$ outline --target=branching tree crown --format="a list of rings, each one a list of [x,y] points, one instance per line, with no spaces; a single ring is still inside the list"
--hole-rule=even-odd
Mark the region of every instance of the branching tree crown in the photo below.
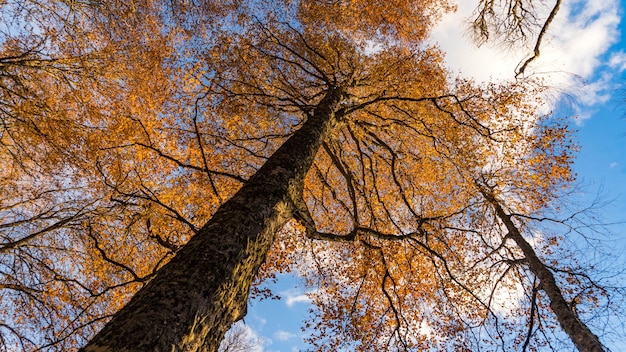
[[[574,179],[570,169],[573,148],[567,126],[554,118],[536,116],[540,89],[534,82],[482,85],[452,77],[443,65],[444,54],[427,42],[430,28],[454,6],[444,1],[188,1],[9,1],[0,2],[0,13],[6,21],[0,49],[0,184],[0,304],[7,313],[0,322],[0,342],[4,348],[100,351],[216,351],[228,327],[245,316],[248,293],[264,294],[260,283],[282,271],[298,270],[316,288],[310,343],[320,350],[530,350],[557,345],[563,330],[580,351],[600,351],[604,347],[585,322],[612,293],[579,268],[553,260],[559,249],[557,235],[533,232],[532,225]],[[503,14],[489,2],[480,2],[477,29],[495,18],[506,18],[524,27],[533,14],[530,2],[519,1],[520,6],[503,7]]]

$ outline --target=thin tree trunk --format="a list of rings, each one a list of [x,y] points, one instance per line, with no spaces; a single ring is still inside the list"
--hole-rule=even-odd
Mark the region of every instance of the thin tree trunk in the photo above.
[[[551,271],[540,259],[530,244],[526,241],[513,221],[510,215],[506,213],[500,204],[494,197],[483,190],[483,194],[488,200],[494,208],[498,217],[504,224],[508,231],[508,235],[517,245],[522,250],[531,271],[540,281],[540,289],[546,293],[550,301],[550,306],[562,328],[569,337],[580,352],[601,352],[606,351],[596,335],[579,319],[577,315],[570,307],[563,295]]]
[[[267,161],[263,167],[229,200],[221,206],[210,220],[145,287],[141,289],[81,351],[87,352],[174,351],[216,351],[225,333],[233,323],[245,316],[249,291],[252,282],[275,238],[275,233],[292,217],[293,207],[291,193],[302,187],[304,178],[322,142],[331,130],[338,117],[336,112],[341,95],[340,90],[329,90],[324,98],[300,129],[293,134]]]

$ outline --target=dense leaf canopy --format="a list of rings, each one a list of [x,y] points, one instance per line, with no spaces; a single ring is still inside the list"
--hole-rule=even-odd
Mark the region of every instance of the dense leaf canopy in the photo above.
[[[280,272],[297,271],[315,288],[310,343],[321,350],[466,350],[531,349],[560,344],[559,317],[522,243],[534,242],[534,251],[554,275],[563,295],[583,321],[606,301],[608,291],[590,278],[574,260],[557,261],[559,234],[533,232],[532,225],[570,183],[573,146],[567,126],[553,117],[537,115],[541,93],[540,82],[525,80],[507,84],[480,85],[453,77],[443,66],[444,54],[427,39],[435,22],[455,7],[446,1],[151,1],[118,1],[8,0],[0,2],[0,162],[0,310],[0,348],[66,350],[81,347],[208,222],[210,218],[317,110],[330,90],[341,95],[334,112],[336,117],[293,201],[297,210],[279,233],[257,278],[254,294],[264,294],[262,283]],[[485,38],[490,31],[525,32],[543,23],[529,1],[514,1],[524,7],[495,7],[481,0],[476,25]],[[503,28],[486,26],[495,19],[511,19]],[[514,238],[506,219],[525,237]]]

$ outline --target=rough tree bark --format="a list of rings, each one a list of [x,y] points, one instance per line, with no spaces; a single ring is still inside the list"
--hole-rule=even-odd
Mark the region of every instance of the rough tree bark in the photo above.
[[[496,215],[506,227],[508,232],[507,236],[513,240],[521,250],[525,257],[528,266],[530,270],[540,281],[540,289],[545,292],[549,299],[550,303],[550,307],[554,313],[561,327],[570,338],[576,347],[581,352],[602,352],[606,350],[597,337],[584,322],[582,322],[568,304],[551,271],[537,255],[534,249],[522,235],[517,225],[514,223],[511,215],[506,213],[497,199],[487,191],[482,189],[483,194],[495,211]]]
[[[233,197],[221,206],[210,220],[145,287],[141,289],[81,351],[87,352],[162,351],[216,351],[225,333],[231,325],[245,315],[250,286],[275,238],[275,234],[292,216],[294,209],[292,194],[298,192],[320,146],[342,114],[338,111],[342,93],[340,89],[331,88],[305,122],[267,161]]]

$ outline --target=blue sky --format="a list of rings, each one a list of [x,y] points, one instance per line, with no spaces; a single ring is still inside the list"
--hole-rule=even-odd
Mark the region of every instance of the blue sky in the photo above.
[[[543,77],[550,88],[550,99],[553,104],[569,101],[565,110],[572,118],[572,124],[578,131],[576,139],[581,148],[574,167],[584,191],[584,199],[591,201],[599,192],[608,203],[599,211],[605,223],[617,223],[609,228],[613,233],[612,239],[604,244],[615,253],[626,253],[626,225],[618,223],[626,219],[626,41],[621,34],[626,32],[626,25],[622,19],[626,5],[626,1],[608,0],[571,1],[566,0],[544,43],[541,55],[526,72]],[[260,336],[264,341],[258,351],[276,351],[285,352],[305,350],[300,327],[307,316],[308,302],[301,287],[296,279],[282,276],[274,290],[284,298],[276,301],[253,302],[245,319],[251,334]],[[447,61],[452,70],[480,81],[512,79],[516,65],[527,55],[528,51],[504,50],[500,47],[486,46],[476,50],[463,35],[462,19],[468,16],[477,1],[464,1],[457,14],[446,18],[435,32],[435,38],[447,54]],[[626,346],[626,341],[606,341],[617,350]],[[621,260],[614,260],[615,265],[622,265],[626,260],[624,254]]]

